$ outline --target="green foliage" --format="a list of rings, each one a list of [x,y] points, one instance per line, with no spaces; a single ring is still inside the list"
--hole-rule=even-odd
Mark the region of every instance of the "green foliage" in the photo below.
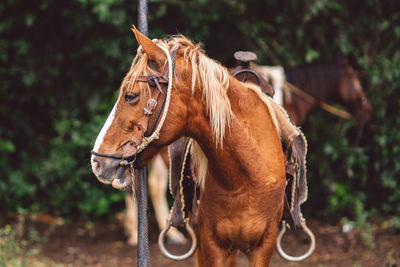
[[[24,267],[35,266],[41,267],[42,266],[62,266],[49,260],[45,262],[37,260],[35,257],[39,252],[42,244],[47,241],[48,238],[56,226],[52,225],[44,232],[40,233],[35,229],[25,223],[24,215],[19,215],[16,222],[12,224],[6,224],[0,228],[0,266]]]
[[[3,56],[0,71],[2,79],[6,83],[1,88],[1,94],[6,97],[1,99],[0,116],[2,124],[0,131],[0,176],[0,195],[3,211],[39,210],[66,215],[80,215],[101,216],[106,214],[119,203],[125,194],[98,183],[91,174],[89,163],[89,152],[96,136],[112,104],[111,99],[117,90],[119,81],[128,68],[134,55],[126,56],[131,52],[132,40],[128,34],[130,22],[114,19],[126,17],[126,9],[121,5],[121,1],[84,1],[70,2],[63,5],[50,1],[33,1],[28,5],[20,1],[9,1],[1,4],[0,10],[7,11],[6,19],[1,24],[1,46]],[[99,62],[108,62],[100,66],[96,66]],[[108,34],[108,38],[102,38],[103,34]]]
[[[31,266],[31,261],[30,263],[29,257],[36,255],[39,251],[35,248],[28,248],[29,244],[34,241],[38,241],[37,238],[37,232],[31,230],[26,240],[22,238],[21,227],[21,223],[14,226],[8,224],[1,228],[0,229],[0,266]]]
[[[128,71],[137,46],[129,29],[137,20],[137,2],[118,0],[32,1],[8,0],[0,3],[0,78],[2,82],[0,89],[0,202],[2,211],[43,211],[69,216],[104,216],[122,208],[124,194],[98,182],[91,173],[89,163],[89,151],[111,107],[122,77]],[[399,185],[400,157],[400,119],[397,115],[400,107],[400,48],[399,1],[381,1],[369,0],[362,3],[341,0],[263,1],[160,0],[149,2],[149,19],[150,37],[159,38],[169,34],[181,33],[204,45],[209,55],[228,65],[233,63],[232,52],[239,50],[252,50],[258,54],[260,64],[295,66],[316,60],[334,58],[340,55],[352,54],[364,70],[363,83],[375,109],[372,121],[362,129],[354,121],[345,121],[319,110],[313,114],[303,128],[309,142],[308,171],[310,190],[309,199],[304,208],[308,217],[348,218],[362,223],[370,216],[400,216],[400,189]]]

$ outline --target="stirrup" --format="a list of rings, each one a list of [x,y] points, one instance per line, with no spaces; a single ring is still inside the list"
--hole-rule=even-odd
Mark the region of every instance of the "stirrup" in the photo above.
[[[282,249],[281,242],[283,236],[286,231],[286,221],[282,219],[282,228],[277,238],[276,248],[280,256],[284,259],[288,261],[292,261],[294,262],[301,261],[307,258],[312,254],[315,249],[315,243],[316,245],[315,237],[311,230],[306,226],[305,220],[302,220],[301,224],[304,232],[309,236],[311,244],[307,252],[300,256],[291,256],[289,255]]]
[[[197,239],[194,231],[189,222],[189,218],[185,218],[185,224],[187,232],[189,233],[192,240],[192,245],[189,251],[182,255],[175,255],[170,253],[166,248],[164,244],[165,240],[165,236],[168,231],[172,225],[171,221],[169,219],[167,223],[167,227],[162,230],[159,235],[158,242],[159,247],[162,253],[167,257],[173,260],[183,260],[187,259],[192,256],[195,251],[197,247]]]

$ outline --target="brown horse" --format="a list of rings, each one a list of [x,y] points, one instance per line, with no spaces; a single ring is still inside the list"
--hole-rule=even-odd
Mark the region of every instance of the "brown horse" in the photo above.
[[[226,69],[206,56],[199,46],[180,36],[154,42],[134,29],[135,36],[141,46],[130,70],[123,81],[118,99],[96,141],[91,161],[93,172],[101,182],[111,184],[118,189],[130,185],[130,169],[123,165],[128,161],[133,163],[137,153],[141,152],[141,158],[146,164],[163,147],[170,144],[182,136],[189,136],[196,141],[196,152],[201,190],[198,214],[198,231],[199,245],[197,253],[197,266],[220,266],[234,264],[236,252],[240,250],[248,256],[251,266],[268,266],[275,246],[277,226],[282,216],[285,185],[285,160],[276,123],[274,104],[271,99],[263,94],[259,87],[243,84],[229,75]],[[164,95],[166,98],[165,105],[156,105]],[[163,108],[159,106],[164,106],[159,120],[158,111]],[[127,160],[121,161],[121,156]]]
[[[291,119],[298,125],[302,125],[308,114],[316,108],[321,106],[321,102],[328,103],[335,103],[343,105],[355,118],[361,125],[369,120],[372,114],[373,110],[372,106],[364,91],[356,71],[349,62],[348,58],[341,58],[332,61],[316,63],[301,66],[294,68],[285,68],[286,81],[292,84],[303,92],[299,92],[292,89],[288,86],[284,86],[284,97],[283,104]],[[269,66],[255,66],[255,68],[264,78],[268,80],[268,76]]]
[[[316,98],[311,99],[305,95],[299,95],[294,92],[285,91],[284,95],[286,96],[284,104],[293,120],[302,124],[310,112],[318,106],[318,101],[323,100],[327,103],[335,102],[342,103],[347,103],[346,106],[352,114],[361,123],[369,119],[372,112],[372,107],[362,87],[358,76],[355,70],[347,59],[343,58],[342,59],[329,62],[324,62],[296,67],[295,69],[286,69],[289,81],[308,94]],[[156,159],[149,174],[149,190],[152,202],[155,209],[155,213],[160,230],[165,228],[169,213],[166,196],[168,175],[166,163]],[[126,205],[127,209],[125,225],[125,229],[128,236],[128,244],[133,245],[137,245],[137,208],[133,210],[133,205],[130,192],[128,193]],[[274,86],[276,85],[279,91],[281,85],[285,85],[284,76],[284,69],[279,66],[274,66],[252,65],[265,80],[269,80]],[[169,240],[174,243],[179,243],[184,242],[184,238],[175,228],[171,228],[167,233]],[[243,77],[247,73],[242,73],[238,80],[246,80],[260,85],[260,82],[255,75],[250,75]],[[256,59],[256,57],[242,59],[234,69],[230,70],[231,73],[236,73],[243,68],[243,60],[251,61]],[[330,94],[324,94],[319,91],[330,91]],[[240,51],[242,58],[244,53]],[[276,84],[277,79],[280,83]]]
[[[363,89],[355,70],[346,58],[342,58],[329,62],[306,65],[291,69],[285,69],[285,73],[287,81],[293,84],[307,93],[314,97],[317,101],[314,102],[292,92],[290,98],[286,98],[284,102],[284,106],[294,121],[299,125],[303,123],[308,113],[318,106],[318,101],[323,101],[329,103],[338,103],[343,105],[352,113],[359,123],[363,124],[369,120],[373,110],[372,106]]]

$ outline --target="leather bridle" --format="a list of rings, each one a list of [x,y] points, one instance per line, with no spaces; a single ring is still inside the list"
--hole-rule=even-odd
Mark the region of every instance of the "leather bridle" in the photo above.
[[[169,77],[172,77],[175,69],[176,58],[178,47],[174,47],[169,53],[172,61],[171,75],[169,72],[168,58],[161,75],[152,74],[139,76],[134,82],[144,82],[148,83],[150,87],[156,87],[157,90],[151,95],[146,104],[143,115],[135,123],[135,128],[131,137],[126,141],[125,141],[121,147],[124,147],[122,155],[114,154],[100,153],[93,150],[90,153],[96,156],[122,160],[120,162],[120,166],[124,166],[131,165],[135,162],[137,153],[142,152],[135,149],[142,144],[144,140],[152,136],[160,119],[162,110],[164,109],[167,99],[170,80]],[[159,109],[149,132],[146,134],[148,127],[150,117],[157,106],[160,94],[164,95]],[[167,85],[165,87],[165,91],[162,89],[161,84]],[[167,113],[167,110],[163,111]],[[149,140],[146,145],[150,142]]]

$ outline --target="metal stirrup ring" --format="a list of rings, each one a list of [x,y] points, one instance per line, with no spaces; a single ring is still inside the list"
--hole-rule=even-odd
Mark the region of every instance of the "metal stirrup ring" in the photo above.
[[[306,225],[304,219],[301,223],[304,232],[309,236],[310,240],[310,246],[307,252],[300,256],[291,256],[289,255],[282,249],[281,242],[283,236],[286,231],[286,223],[283,219],[282,224],[282,228],[277,238],[276,248],[280,256],[284,259],[288,261],[292,261],[294,262],[301,261],[307,258],[312,254],[315,249],[315,245],[316,243],[314,234],[311,231]]]
[[[171,221],[169,220],[168,219],[167,226],[167,227],[162,230],[159,235],[158,242],[159,247],[162,253],[167,257],[173,260],[185,260],[192,256],[194,253],[197,247],[197,239],[194,231],[189,222],[189,218],[186,218],[185,223],[187,232],[189,233],[192,240],[192,245],[189,251],[182,255],[174,255],[169,252],[166,248],[164,242],[165,244],[165,236],[168,231],[172,225]]]

